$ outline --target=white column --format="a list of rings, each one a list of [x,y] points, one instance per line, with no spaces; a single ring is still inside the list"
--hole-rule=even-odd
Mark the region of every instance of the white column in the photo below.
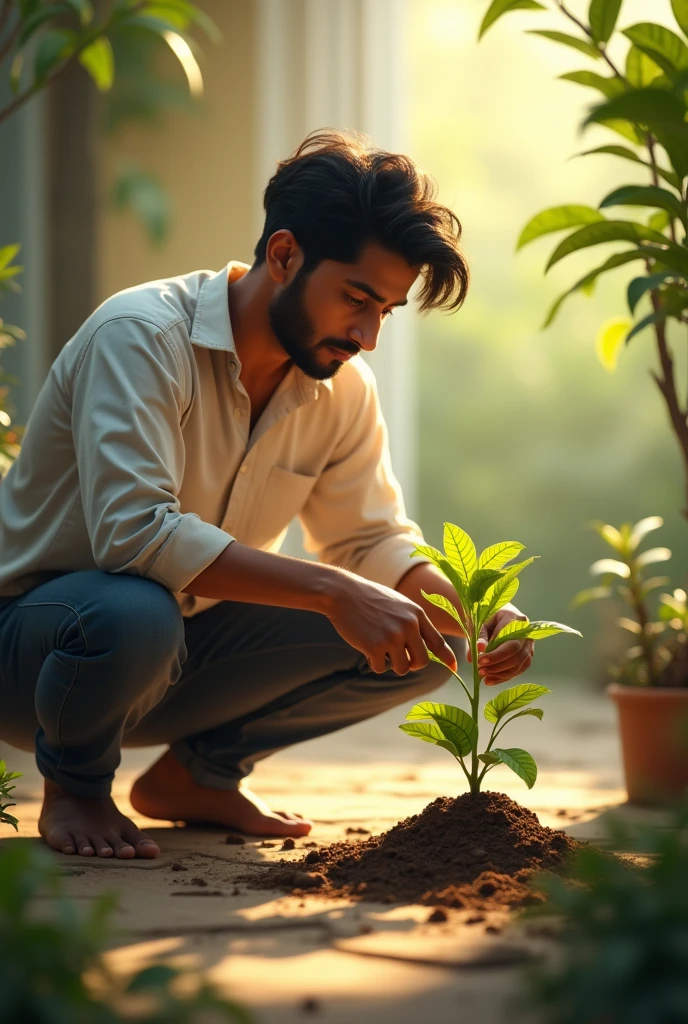
[[[256,91],[256,114],[258,126],[257,191],[264,188],[278,161],[289,155],[309,132],[321,127],[354,128],[369,134],[374,146],[394,151],[404,150],[404,27],[408,0],[258,0],[258,79]],[[413,517],[416,510],[416,419],[414,377],[415,312],[409,307],[397,310],[385,324],[377,351],[368,358],[376,374],[384,416],[388,426],[393,467],[402,487],[408,511]],[[256,199],[256,238],[262,230],[263,213],[259,195]]]

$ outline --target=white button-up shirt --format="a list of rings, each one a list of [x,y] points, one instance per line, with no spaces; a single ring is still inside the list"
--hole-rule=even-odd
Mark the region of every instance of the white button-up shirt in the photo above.
[[[89,569],[140,575],[164,585],[175,595],[184,616],[194,615],[219,601],[181,592],[233,539],[262,550],[277,552],[293,517],[301,518],[306,549],[321,560],[393,587],[414,563],[408,559],[416,543],[424,542],[419,527],[406,517],[401,492],[391,468],[386,433],[372,370],[359,356],[345,363],[333,379],[315,382],[292,364],[250,434],[250,399],[240,380],[241,364],[234,346],[226,286],[250,268],[235,260],[217,273],[204,270],[127,289],[106,300],[70,339],[52,365],[30,415],[19,455],[0,483],[0,597],[16,595],[65,572]]]

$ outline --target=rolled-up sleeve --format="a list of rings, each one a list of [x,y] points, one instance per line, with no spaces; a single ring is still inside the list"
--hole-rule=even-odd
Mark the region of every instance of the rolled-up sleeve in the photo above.
[[[372,370],[366,366],[360,370],[361,389],[351,410],[351,421],[327,466],[320,476],[301,514],[305,548],[326,563],[341,566],[367,578],[393,588],[416,562],[429,560],[419,556],[411,562],[410,557],[416,545],[424,543],[420,527],[406,516],[402,493],[391,467],[387,430],[380,408],[376,383]]]
[[[117,317],[102,324],[87,342],[75,376],[72,397],[72,428],[84,514],[95,562],[104,572],[137,574],[156,581],[175,593],[181,591],[234,540],[227,532],[203,520],[195,513],[181,513],[178,497],[184,472],[185,450],[181,424],[189,375],[168,332],[141,318]]]

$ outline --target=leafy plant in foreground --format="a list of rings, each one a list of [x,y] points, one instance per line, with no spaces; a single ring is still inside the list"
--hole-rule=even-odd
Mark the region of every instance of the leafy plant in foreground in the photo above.
[[[181,971],[167,963],[154,963],[127,979],[118,978],[109,969],[101,954],[112,937],[109,921],[115,900],[106,894],[97,898],[84,913],[76,902],[63,896],[61,872],[49,852],[27,840],[12,840],[0,852],[0,962],[3,968],[0,989],[0,1019],[8,1024],[148,1024],[196,1024],[225,1021],[248,1024],[254,1019],[239,1005],[221,997],[214,988],[186,970]],[[52,897],[48,902],[37,898],[45,895]]]
[[[685,686],[688,679],[688,613],[686,592],[681,589],[659,595],[658,617],[654,618],[648,602],[651,593],[669,585],[670,581],[668,576],[646,577],[644,571],[647,566],[667,561],[672,555],[667,547],[655,547],[639,552],[639,547],[647,534],[663,525],[662,517],[652,515],[634,524],[624,523],[618,528],[608,524],[596,523],[592,526],[612,549],[616,557],[598,559],[590,568],[591,573],[601,577],[600,585],[578,592],[572,606],[578,606],[597,600],[618,597],[628,606],[629,614],[617,619],[618,625],[631,634],[632,641],[625,653],[624,664],[611,666],[609,672],[615,680],[626,685]]]
[[[668,828],[647,829],[633,841],[652,855],[640,863],[613,857],[592,847],[581,848],[572,862],[570,879],[549,875],[536,878],[533,886],[547,894],[549,901],[528,914],[557,914],[562,918],[561,948],[554,961],[540,963],[527,971],[528,994],[550,1024],[684,1024],[688,1016],[688,820],[685,812]],[[632,836],[617,822],[610,830],[609,839],[614,849],[628,849]]]
[[[482,628],[496,612],[512,600],[519,587],[518,575],[536,556],[509,566],[525,546],[511,540],[489,546],[478,556],[474,543],[467,533],[454,524],[444,523],[444,553],[430,546],[418,545],[413,555],[425,555],[449,579],[457,595],[456,607],[442,595],[422,593],[427,600],[451,615],[464,631],[470,647],[473,671],[473,690],[454,672],[470,703],[470,714],[458,707],[430,702],[419,703],[410,710],[400,728],[409,735],[445,748],[457,759],[467,779],[472,794],[479,793],[484,776],[496,765],[505,764],[532,789],[537,777],[537,765],[531,754],[519,748],[494,747],[495,741],[505,726],[515,719],[527,715],[542,719],[542,709],[526,706],[551,691],[546,686],[524,683],[498,693],[484,708],[484,716],[493,726],[485,751],[478,753],[479,732],[478,725],[481,678],[478,671],[478,639]],[[578,631],[557,622],[512,620],[488,641],[485,651],[490,652],[509,640],[538,640],[562,632],[581,635]],[[430,660],[441,661],[429,651]],[[465,762],[470,755],[470,768]]]
[[[7,824],[11,825],[18,831],[18,820],[12,815],[6,812],[8,807],[14,806],[14,802],[3,802],[9,799],[15,787],[9,784],[14,780],[21,777],[21,773],[13,772],[7,772],[5,761],[0,758],[0,824]]]
[[[583,55],[589,66],[560,75],[563,80],[598,92],[604,100],[591,108],[582,125],[598,124],[615,133],[615,143],[584,150],[579,156],[608,155],[629,163],[647,180],[618,186],[595,205],[568,204],[542,210],[524,226],[517,244],[518,249],[545,235],[568,230],[551,255],[546,270],[574,252],[618,242],[626,244],[572,284],[553,304],[543,326],[551,325],[565,300],[575,293],[590,294],[598,278],[624,265],[640,262],[644,272],[629,281],[626,300],[632,318],[641,309],[638,319],[612,318],[603,325],[597,339],[598,356],[609,371],[614,370],[620,349],[639,333],[650,328],[654,334],[659,365],[650,373],[663,397],[683,461],[686,504],[684,515],[688,517],[688,407],[676,376],[675,356],[666,330],[669,322],[688,324],[688,19],[688,0],[670,0],[677,31],[646,20],[615,31],[623,0],[590,0],[586,20],[571,12],[562,0],[543,3],[533,0],[493,0],[481,23],[479,38],[506,13],[519,10],[554,11],[568,20],[572,33],[540,29],[530,29],[530,33]],[[617,43],[627,43],[624,64],[611,57]],[[638,212],[633,219],[606,211],[618,209]],[[651,12],[653,2],[644,5]]]

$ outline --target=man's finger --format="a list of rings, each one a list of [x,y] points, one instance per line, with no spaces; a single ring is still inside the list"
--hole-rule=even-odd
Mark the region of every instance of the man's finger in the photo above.
[[[422,638],[429,650],[453,671],[456,672],[458,668],[456,657],[451,647],[447,644],[442,635],[432,624],[426,615],[419,619],[419,627]]]
[[[412,631],[406,640],[406,647],[409,655],[410,663],[410,668],[412,671],[424,668],[428,665],[429,661],[427,650],[419,632]]]

